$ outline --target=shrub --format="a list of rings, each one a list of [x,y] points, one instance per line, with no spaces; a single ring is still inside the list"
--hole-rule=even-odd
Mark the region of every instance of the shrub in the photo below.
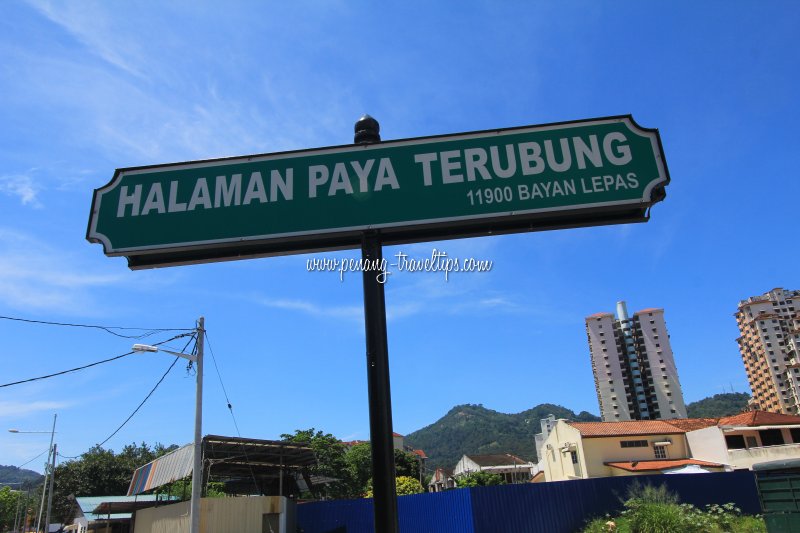
[[[630,484],[627,490],[624,504],[626,508],[633,509],[644,504],[679,504],[679,499],[676,493],[670,492],[665,484],[657,486],[649,484],[643,485],[637,481]]]
[[[396,488],[396,493],[398,496],[424,493],[424,489],[418,480],[407,476],[397,476],[395,480]],[[367,488],[364,497],[370,498],[374,497],[372,479],[370,478],[367,484]]]
[[[456,477],[456,483],[458,488],[470,487],[487,486],[499,485],[503,484],[503,479],[500,475],[482,471],[472,472]]]
[[[628,516],[630,523],[631,531],[635,533],[684,533],[688,531],[687,524],[681,507],[673,503],[640,503]]]

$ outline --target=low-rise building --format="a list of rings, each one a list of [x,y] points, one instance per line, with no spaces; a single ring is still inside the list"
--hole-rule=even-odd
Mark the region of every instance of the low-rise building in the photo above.
[[[452,489],[456,487],[452,469],[436,468],[435,472],[434,472],[428,485],[428,492],[443,492],[441,491]]]
[[[547,481],[554,481],[625,475],[650,474],[662,472],[692,464],[718,470],[724,469],[722,464],[693,460],[685,438],[685,430],[663,421],[583,422],[571,422],[559,420],[544,444],[542,463]]]
[[[758,411],[720,418],[677,419],[654,421],[595,422],[571,422],[559,419],[543,444],[540,466],[547,481],[626,475],[666,473],[690,464],[708,471],[751,469],[754,464],[781,459],[800,458],[800,417]]]
[[[762,411],[752,411],[733,416],[721,418],[715,425],[693,431],[687,433],[687,440],[694,456],[701,459],[723,462],[733,469],[751,469],[754,464],[771,461],[800,458],[800,416],[787,415]]]
[[[529,481],[532,475],[532,470],[536,465],[511,454],[465,455],[459,461],[453,471],[453,476],[457,479],[459,476],[476,472],[486,472],[499,475],[504,479],[505,483],[520,483]]]

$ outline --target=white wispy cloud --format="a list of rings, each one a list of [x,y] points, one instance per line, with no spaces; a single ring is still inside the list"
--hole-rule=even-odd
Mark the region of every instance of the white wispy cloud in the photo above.
[[[112,19],[102,5],[89,2],[55,2],[43,0],[28,0],[29,4],[46,18],[63,29],[94,54],[109,64],[137,77],[144,78],[142,71],[138,66],[139,48],[135,41],[122,39],[119,32],[113,27]]]
[[[25,174],[17,174],[15,175],[6,175],[0,176],[0,193],[19,198],[22,204],[41,209],[42,205],[37,196],[41,189],[40,185],[34,180],[32,176]]]
[[[12,401],[0,401],[0,418],[19,418],[42,411],[47,411],[52,412],[64,409],[71,406],[70,402],[58,401],[28,401],[24,402]]]
[[[124,274],[110,274],[92,267],[88,267],[66,250],[61,250],[43,242],[31,235],[11,229],[0,227],[0,292],[3,296],[5,306],[28,310],[42,310],[73,313],[77,310],[86,311],[99,308],[91,292],[95,289],[123,283],[125,279]]]
[[[273,308],[301,312],[312,316],[337,318],[349,320],[363,320],[363,309],[359,306],[328,306],[307,300],[291,299],[278,299],[258,297],[254,299],[262,305]]]

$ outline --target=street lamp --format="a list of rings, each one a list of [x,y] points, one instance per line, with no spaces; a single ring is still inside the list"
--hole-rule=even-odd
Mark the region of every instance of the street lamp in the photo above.
[[[133,344],[132,350],[138,352],[163,352],[186,359],[196,364],[196,395],[194,441],[191,500],[190,509],[190,533],[199,533],[200,513],[200,503],[202,487],[202,404],[203,369],[204,317],[199,317],[197,330],[197,355],[166,350],[157,346],[140,344]]]
[[[53,426],[51,432],[43,431],[22,431],[18,429],[8,429],[9,432],[18,434],[22,433],[27,434],[34,433],[50,433],[51,437],[48,452],[48,459],[45,468],[45,477],[42,494],[42,498],[36,526],[36,530],[40,532],[42,513],[44,506],[45,495],[48,495],[47,503],[46,522],[46,526],[45,530],[49,530],[49,526],[51,515],[52,502],[54,483],[54,474],[57,446],[54,442],[54,438],[57,414],[54,414]],[[49,492],[48,489],[48,474],[49,476]]]

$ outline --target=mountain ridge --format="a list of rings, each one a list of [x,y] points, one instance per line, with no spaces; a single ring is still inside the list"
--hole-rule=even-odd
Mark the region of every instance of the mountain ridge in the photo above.
[[[504,413],[487,408],[480,404],[466,404],[456,405],[436,421],[405,436],[406,444],[424,451],[428,457],[428,467],[453,468],[463,454],[478,454],[509,453],[530,461],[536,461],[534,434],[541,432],[540,420],[552,414],[555,418],[586,422],[600,421],[600,417],[586,411],[576,412],[557,404],[543,403],[517,413]],[[715,418],[737,414],[747,408],[748,393],[724,393],[715,395],[687,404],[688,417],[708,417]]]

